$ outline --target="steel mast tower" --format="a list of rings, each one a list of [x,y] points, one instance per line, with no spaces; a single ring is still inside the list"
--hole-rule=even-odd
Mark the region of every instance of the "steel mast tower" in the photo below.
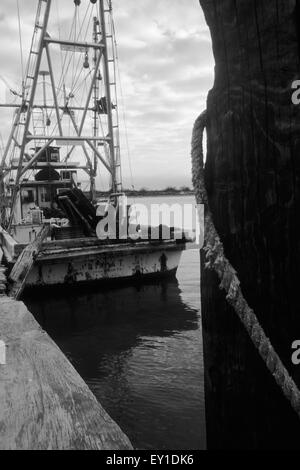
[[[8,229],[12,225],[14,218],[14,209],[19,196],[23,178],[29,170],[34,170],[41,154],[52,145],[62,146],[67,145],[71,148],[64,160],[66,165],[75,149],[81,150],[85,160],[85,165],[79,167],[89,175],[91,196],[94,200],[96,192],[96,174],[99,163],[107,170],[110,176],[112,194],[122,191],[120,164],[119,128],[116,85],[115,56],[113,38],[112,7],[110,1],[106,9],[103,0],[90,0],[97,8],[98,17],[94,17],[91,30],[93,41],[67,40],[52,37],[48,31],[49,20],[51,15],[52,0],[38,0],[38,6],[30,52],[23,83],[21,104],[17,105],[2,103],[0,107],[16,108],[12,128],[2,158],[0,168],[0,186],[2,192],[5,179],[13,170],[15,176],[11,199]],[[60,99],[53,63],[52,50],[57,45],[64,51],[69,51],[75,54],[84,54],[86,67],[89,67],[88,52],[93,51],[93,67],[91,71],[84,104],[79,106],[69,105],[70,97],[64,93],[64,100]],[[47,117],[49,112],[54,114],[52,120],[52,132],[48,132],[46,125],[41,133],[36,132],[34,121],[34,112],[37,108],[43,111]],[[43,75],[43,88],[45,97],[45,77],[49,77],[52,94],[52,101],[49,105],[44,98],[42,105],[37,103],[37,88],[39,75]],[[99,115],[106,115],[107,134],[99,136]],[[106,96],[99,97],[99,83],[102,79]],[[67,132],[63,122],[67,116],[73,132]],[[87,129],[90,114],[93,118],[93,131],[89,133]],[[32,145],[36,148],[33,154],[29,153],[28,145]],[[75,0],[75,9],[80,8],[80,0]],[[41,68],[42,60],[46,61],[47,68]],[[99,150],[99,146],[105,149],[104,156]],[[79,114],[79,121],[76,122],[75,113]],[[10,155],[14,156],[13,162],[8,160]],[[111,38],[111,47],[108,46]]]

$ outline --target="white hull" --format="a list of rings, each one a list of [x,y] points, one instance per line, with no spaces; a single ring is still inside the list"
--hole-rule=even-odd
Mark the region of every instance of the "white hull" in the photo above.
[[[157,278],[175,274],[180,261],[181,254],[185,247],[185,243],[179,243],[174,240],[162,241],[127,242],[123,243],[106,244],[95,238],[79,238],[66,240],[48,241],[44,243],[31,271],[26,280],[26,288],[62,286],[70,286],[80,284],[104,281],[137,280],[152,276]],[[6,232],[3,229],[0,233],[0,244],[3,250],[5,260],[10,265],[14,265],[26,245],[19,243]]]
[[[112,281],[130,279],[141,279],[145,277],[162,277],[176,272],[185,245],[172,242],[163,242],[152,244],[146,242],[133,245],[121,244],[106,246],[95,246],[76,248],[47,250],[39,255],[26,281],[26,288],[53,286],[68,286],[99,281]]]

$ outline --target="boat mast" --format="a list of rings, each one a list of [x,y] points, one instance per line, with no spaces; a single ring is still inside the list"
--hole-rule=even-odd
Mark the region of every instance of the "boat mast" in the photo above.
[[[104,68],[104,80],[107,105],[108,132],[109,141],[110,157],[111,170],[112,186],[112,192],[116,193],[118,189],[117,181],[116,168],[116,160],[114,136],[114,131],[112,111],[113,108],[111,98],[111,90],[109,63],[107,37],[105,14],[107,12],[111,14],[112,8],[111,1],[109,1],[109,9],[105,10],[104,4],[104,0],[99,0],[100,8],[100,17],[102,36],[102,41],[104,46],[103,50]]]
[[[101,77],[100,68],[94,84],[94,117],[93,115],[94,123],[94,128],[93,126],[94,133],[94,137],[97,137],[99,130],[99,125],[97,108],[97,104],[99,97],[99,80],[103,77]],[[97,173],[97,167],[98,161],[96,152],[94,152],[93,168],[91,168],[91,173],[90,182],[91,186],[90,191],[91,195],[91,199],[93,202],[96,201],[96,196],[95,177]],[[98,43],[100,34],[99,27],[99,20],[96,16],[93,19],[93,37],[94,43]],[[96,68],[97,58],[99,53],[95,48],[94,53],[94,65]]]
[[[25,80],[24,89],[26,84],[32,82],[29,100],[24,99],[24,104],[27,108],[27,114],[25,120],[21,146],[20,149],[19,161],[16,178],[15,185],[13,192],[11,206],[11,212],[8,227],[10,229],[14,216],[14,209],[18,192],[19,192],[19,186],[25,150],[31,117],[33,104],[38,80],[38,73],[40,68],[43,52],[43,43],[47,30],[52,0],[39,0],[37,19],[35,26],[35,32],[40,29],[40,34],[38,51],[34,51],[31,46],[29,63],[30,65],[30,58],[36,56],[36,60],[34,70],[30,71],[30,67],[28,67]],[[43,2],[46,3],[43,21],[42,25],[39,22],[39,18],[41,11]]]

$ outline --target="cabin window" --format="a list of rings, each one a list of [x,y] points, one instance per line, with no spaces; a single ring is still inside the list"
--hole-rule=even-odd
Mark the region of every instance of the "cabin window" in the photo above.
[[[43,204],[51,202],[51,192],[50,188],[47,188],[43,187],[45,188],[40,188],[40,204]]]
[[[62,180],[71,180],[71,172],[69,171],[62,171],[61,174]]]
[[[35,203],[35,193],[34,189],[25,189],[27,190],[22,190],[22,203],[26,204]]]

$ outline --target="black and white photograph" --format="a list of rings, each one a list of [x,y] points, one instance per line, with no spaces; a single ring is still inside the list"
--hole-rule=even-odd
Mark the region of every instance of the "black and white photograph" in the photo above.
[[[124,465],[133,469],[156,465],[198,466],[206,451],[257,451],[300,450],[300,303],[298,294],[300,275],[299,196],[300,150],[300,0],[1,0],[0,7],[0,451],[99,451],[101,466]]]

